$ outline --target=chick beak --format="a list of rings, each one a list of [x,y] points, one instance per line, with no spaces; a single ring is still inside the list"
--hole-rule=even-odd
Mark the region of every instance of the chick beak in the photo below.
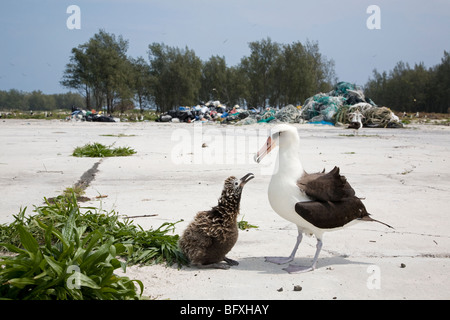
[[[274,148],[276,147],[276,140],[269,136],[266,142],[262,147],[256,154],[254,157],[254,160],[258,163]]]
[[[247,174],[239,180],[241,181],[241,182],[239,186],[242,188],[243,188],[245,184],[249,181],[254,178],[254,174],[253,173],[249,173]]]

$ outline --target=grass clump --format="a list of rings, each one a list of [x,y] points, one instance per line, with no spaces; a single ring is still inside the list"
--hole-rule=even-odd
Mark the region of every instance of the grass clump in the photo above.
[[[66,188],[61,195],[60,195],[56,197],[52,197],[47,199],[47,202],[51,203],[55,203],[56,199],[62,200],[65,198],[70,197],[73,195],[75,196],[78,202],[82,202],[91,200],[89,198],[84,196],[85,192],[85,191],[82,185],[76,184],[74,186]]]
[[[121,133],[119,134],[102,134],[99,136],[114,137],[132,137],[137,136],[133,134],[129,135]]]
[[[115,275],[114,271],[120,267],[125,271],[127,264],[178,263],[178,265],[187,264],[187,260],[178,248],[178,235],[172,235],[176,223],[165,223],[155,230],[147,230],[135,225],[129,220],[120,221],[118,214],[114,211],[109,212],[93,207],[80,208],[74,195],[58,198],[52,203],[47,201],[44,206],[36,207],[32,216],[25,216],[26,208],[20,211],[14,222],[8,225],[0,225],[0,247],[5,255],[9,250],[9,255],[0,256],[0,297],[6,299],[66,299],[70,300],[91,299],[139,299],[143,291],[143,285],[141,281]]]
[[[254,228],[258,228],[258,226],[250,224],[249,222],[244,220],[244,217],[242,217],[241,221],[238,221],[238,229],[243,230],[243,231],[248,230]]]
[[[72,155],[76,157],[112,157],[129,156],[136,153],[135,150],[128,147],[120,147],[114,148],[111,146],[106,146],[99,143],[95,143],[89,144],[89,143],[81,147],[78,147],[74,150]]]

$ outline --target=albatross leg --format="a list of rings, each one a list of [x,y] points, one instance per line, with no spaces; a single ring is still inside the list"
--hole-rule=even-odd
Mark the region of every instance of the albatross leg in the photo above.
[[[317,239],[316,251],[315,256],[314,256],[312,265],[309,267],[300,266],[296,265],[290,265],[287,267],[282,269],[290,273],[301,273],[311,271],[315,269],[316,267],[317,262],[322,246],[322,241],[321,239]]]
[[[302,233],[299,229],[296,243],[292,252],[289,257],[265,257],[265,261],[277,264],[285,264],[290,262],[293,261],[294,258],[300,244],[302,240]]]

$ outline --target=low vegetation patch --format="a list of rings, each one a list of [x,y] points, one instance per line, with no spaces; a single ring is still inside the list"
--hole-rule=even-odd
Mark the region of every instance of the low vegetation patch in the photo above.
[[[133,134],[129,135],[120,133],[121,134],[102,134],[99,136],[114,137],[120,137],[118,138],[125,137],[132,137],[137,136]]]
[[[258,226],[250,224],[249,222],[244,220],[244,217],[241,217],[243,218],[239,221],[238,222],[238,227],[239,229],[244,231],[247,230],[254,228],[258,228]]]
[[[73,152],[73,156],[78,157],[112,157],[129,156],[135,154],[136,152],[135,150],[128,147],[120,147],[114,148],[111,146],[106,146],[99,143],[89,143],[81,147],[77,147]]]
[[[75,184],[74,186],[66,188],[60,196],[47,198],[46,201],[49,203],[55,203],[56,199],[60,199],[60,200],[65,198],[70,197],[73,195],[75,196],[78,202],[83,202],[88,201],[91,199],[89,198],[84,196],[85,192],[83,186]]]
[[[0,225],[0,249],[4,256],[0,256],[0,297],[4,299],[65,299],[69,300],[104,299],[140,299],[143,291],[143,285],[141,281],[115,275],[114,271],[119,268],[126,270],[127,264],[142,264],[165,263],[171,265],[176,263],[180,266],[188,262],[177,246],[179,236],[174,234],[175,223],[165,223],[155,230],[145,230],[128,219],[121,221],[115,211],[108,212],[94,207],[80,208],[74,194],[71,196],[59,197],[52,203],[47,201],[44,206],[36,207],[32,216],[25,216],[26,208],[20,211],[14,222],[8,225]]]

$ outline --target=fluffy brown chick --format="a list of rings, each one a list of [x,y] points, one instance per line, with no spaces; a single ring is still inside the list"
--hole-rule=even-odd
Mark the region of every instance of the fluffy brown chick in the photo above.
[[[221,196],[218,201],[218,205],[207,211],[202,211],[197,214],[194,219],[188,226],[179,240],[179,246],[192,265],[202,268],[214,268],[227,269],[234,265],[238,265],[238,262],[226,257],[226,255],[234,246],[238,238],[238,234],[237,217],[239,213],[241,196],[243,188],[247,182],[254,178],[254,174],[250,173],[239,179],[232,176],[227,178],[224,183],[224,187]],[[224,260],[226,264],[221,263]]]

